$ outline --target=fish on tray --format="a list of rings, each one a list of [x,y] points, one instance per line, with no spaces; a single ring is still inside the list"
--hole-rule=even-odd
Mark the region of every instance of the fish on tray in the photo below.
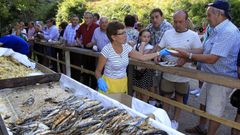
[[[104,108],[101,102],[84,97],[71,96],[63,101],[58,102],[58,104],[53,104],[55,106],[48,110],[42,110],[41,114],[28,119],[24,120],[20,123],[12,123],[9,127],[11,131],[14,135],[55,135],[59,134],[66,135],[72,135],[89,134],[96,135],[94,134],[103,135],[124,135],[128,134],[145,135],[152,135],[150,134],[159,135],[168,135],[165,131],[155,128],[148,123],[149,118],[133,117],[127,113],[126,109],[120,109],[116,107]]]

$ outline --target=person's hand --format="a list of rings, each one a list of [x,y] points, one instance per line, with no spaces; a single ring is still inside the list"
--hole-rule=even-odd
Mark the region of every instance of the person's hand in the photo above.
[[[160,56],[164,56],[172,54],[165,48],[163,49],[159,52]]]
[[[131,46],[133,46],[137,43],[135,41],[131,40],[132,41],[128,41],[128,44]]]
[[[86,47],[90,48],[94,46],[93,45],[91,42],[87,44]]]
[[[98,48],[95,44],[92,49],[92,50],[97,52],[98,50]]]
[[[143,53],[144,51],[145,45],[146,47],[147,42],[142,42],[140,43],[139,52]]]
[[[99,78],[97,81],[98,85],[98,88],[104,92],[106,93],[108,89],[108,87],[104,79],[103,78]]]
[[[147,42],[141,42],[141,46],[143,46],[147,45]]]
[[[175,51],[179,52],[177,53],[171,53],[172,56],[183,58],[187,59],[189,56],[189,52],[185,51],[187,50],[181,49],[177,48],[179,49],[175,49]]]
[[[78,46],[83,47],[82,42],[79,38],[76,38],[76,42]]]
[[[179,58],[177,61],[177,66],[180,67],[184,65],[186,63],[186,59],[182,58]]]
[[[161,60],[161,56],[158,56],[154,58],[154,61],[157,65]]]

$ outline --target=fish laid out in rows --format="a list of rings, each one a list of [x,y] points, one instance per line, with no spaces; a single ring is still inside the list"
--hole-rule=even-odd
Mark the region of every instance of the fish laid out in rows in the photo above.
[[[155,128],[148,123],[149,118],[133,117],[127,113],[126,109],[120,109],[115,107],[107,108],[102,106],[101,102],[84,97],[69,96],[65,101],[58,102],[57,105],[49,110],[43,110],[40,114],[24,120],[13,123],[8,127],[13,134],[20,135],[80,135],[84,135],[88,134],[95,135],[148,135],[154,134],[155,135],[168,135],[165,131]]]

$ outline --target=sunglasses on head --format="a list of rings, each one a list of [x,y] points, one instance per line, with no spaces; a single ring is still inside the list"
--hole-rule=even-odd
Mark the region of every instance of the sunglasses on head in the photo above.
[[[118,35],[122,35],[126,34],[126,31],[124,31],[120,33],[115,34]]]

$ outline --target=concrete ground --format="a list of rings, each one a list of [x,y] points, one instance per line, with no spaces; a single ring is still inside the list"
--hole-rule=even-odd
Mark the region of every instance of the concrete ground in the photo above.
[[[187,128],[192,127],[198,124],[199,117],[185,111],[182,111],[179,122],[179,126],[178,130],[183,133],[187,134],[184,130]],[[229,119],[234,120],[237,110],[236,108],[232,107],[229,100],[228,99],[228,103],[225,109],[225,114],[224,118],[225,118]],[[216,135],[230,135],[231,133],[231,128],[223,125],[222,124],[218,130]],[[188,101],[188,105],[198,108],[199,108],[199,101],[198,103],[199,98],[194,96],[190,94],[189,100]],[[198,86],[198,82],[197,80],[193,80],[190,82],[191,88],[192,89],[197,88]],[[171,114],[168,115],[171,117]]]

